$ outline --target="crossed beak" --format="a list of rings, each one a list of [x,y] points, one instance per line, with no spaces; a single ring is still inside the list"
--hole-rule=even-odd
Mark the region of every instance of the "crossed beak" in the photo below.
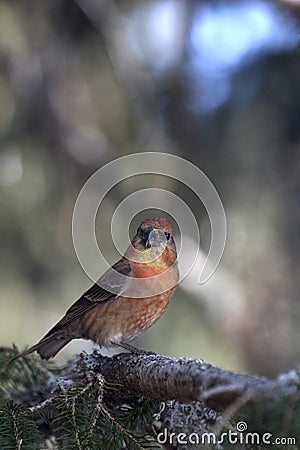
[[[145,248],[149,249],[150,247],[151,249],[151,234],[153,233],[153,229],[150,229],[145,233],[144,238],[144,244]]]

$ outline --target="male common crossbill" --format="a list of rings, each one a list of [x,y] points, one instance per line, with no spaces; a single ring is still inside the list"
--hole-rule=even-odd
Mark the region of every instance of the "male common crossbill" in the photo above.
[[[100,279],[69,308],[64,316],[38,343],[19,355],[24,355],[37,351],[44,360],[55,356],[62,348],[72,340],[78,338],[89,339],[103,347],[120,346],[131,351],[137,350],[127,343],[146,330],[159,319],[166,309],[179,281],[176,246],[172,236],[172,227],[165,218],[150,218],[143,221],[139,227],[135,236],[122,258],[104,273]]]

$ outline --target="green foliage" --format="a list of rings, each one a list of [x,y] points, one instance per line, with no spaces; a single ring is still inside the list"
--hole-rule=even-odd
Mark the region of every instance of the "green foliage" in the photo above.
[[[39,358],[33,356],[17,359],[12,362],[9,361],[18,354],[17,348],[13,347],[12,349],[8,348],[1,349],[0,354],[0,401],[10,400],[12,393],[24,392],[31,391],[36,386],[46,383],[50,376],[56,374],[55,369],[52,363],[42,363]]]
[[[10,401],[0,405],[0,446],[1,450],[14,450],[18,449],[27,450],[36,450],[42,448],[42,441],[35,423],[32,418],[32,415],[28,413],[27,409]]]
[[[141,431],[144,427],[150,423],[153,412],[153,404],[145,400],[137,399],[131,402],[131,405],[106,405],[103,401],[104,390],[105,390],[103,377],[99,375],[90,379],[89,384],[77,383],[69,387],[66,391],[62,391],[58,397],[53,402],[58,413],[54,421],[54,435],[62,448],[73,449],[119,449],[124,448],[131,450],[150,448],[154,448],[154,443],[152,439]]]
[[[17,349],[2,349],[0,356],[0,446],[1,450],[19,449],[30,450],[47,448],[47,439],[51,438],[55,443],[55,448],[70,450],[87,450],[125,449],[129,450],[157,448],[157,443],[149,434],[154,412],[157,408],[157,403],[141,399],[131,399],[125,403],[119,404],[112,400],[115,387],[106,384],[102,375],[86,371],[86,373],[77,373],[77,379],[71,379],[66,373],[64,367],[60,369],[41,361],[35,356],[20,358],[8,364],[11,358],[17,354]]]

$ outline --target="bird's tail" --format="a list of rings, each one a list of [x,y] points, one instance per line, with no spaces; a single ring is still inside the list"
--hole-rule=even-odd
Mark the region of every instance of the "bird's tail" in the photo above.
[[[25,356],[32,353],[36,351],[40,355],[42,359],[48,360],[49,358],[53,357],[66,345],[73,339],[68,337],[67,338],[63,336],[60,332],[57,332],[52,334],[48,334],[43,338],[38,343],[26,350],[22,352],[15,356],[12,360],[14,360],[20,357]]]

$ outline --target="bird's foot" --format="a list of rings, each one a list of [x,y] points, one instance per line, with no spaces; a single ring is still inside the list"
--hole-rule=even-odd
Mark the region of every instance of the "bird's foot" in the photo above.
[[[141,355],[153,354],[155,353],[151,351],[147,351],[145,350],[139,349],[127,343],[128,342],[120,341],[122,342],[114,343],[114,345],[117,345],[125,349],[134,354]]]

